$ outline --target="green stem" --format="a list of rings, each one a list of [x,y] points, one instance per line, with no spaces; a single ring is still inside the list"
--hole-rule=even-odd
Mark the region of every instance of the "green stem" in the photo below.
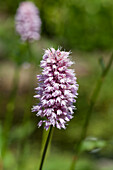
[[[31,101],[32,97],[30,96],[34,95],[32,93],[32,83],[29,84],[29,89],[30,89],[28,93],[25,106],[25,110],[23,116],[24,114],[23,119],[23,124],[27,121],[25,120],[29,121],[30,115],[31,111],[30,113],[30,109],[31,108],[27,107],[31,105]],[[33,55],[32,54],[31,46],[30,45],[29,41],[25,42],[27,43],[27,47],[29,58],[29,62],[31,63]],[[30,71],[30,75],[29,76],[30,80],[28,81],[33,82],[33,73],[31,69]]]
[[[112,64],[113,58],[113,54],[112,54],[108,63],[106,67],[103,71],[100,78],[97,82],[96,86],[93,92],[92,96],[90,100],[90,105],[87,112],[85,121],[83,127],[83,128],[80,139],[76,147],[76,157],[78,157],[80,150],[81,145],[83,140],[85,139],[87,131],[89,124],[90,119],[92,114],[93,109],[97,99],[103,83],[106,76]],[[75,166],[77,159],[76,160],[74,155],[74,158],[72,162],[70,170],[74,170],[75,168]]]
[[[40,165],[39,170],[42,170],[43,165],[46,154],[49,142],[50,142],[51,134],[52,130],[52,126],[50,126],[50,127],[47,139],[45,145],[42,156]]]
[[[32,60],[33,55],[32,54],[31,46],[28,40],[27,43],[27,47],[29,55],[29,62],[33,61]]]
[[[30,71],[29,76],[29,80],[30,84],[29,82],[28,92],[26,97],[26,101],[24,107],[25,105],[24,109],[22,124],[21,126],[25,127],[23,126],[30,121],[31,121],[30,118],[31,113],[31,109],[30,106],[31,108],[31,103],[33,94],[31,93],[33,93],[32,90],[32,83],[30,82],[33,82],[33,75],[34,71],[33,74],[31,68]],[[25,157],[24,152],[26,145],[26,143],[28,136],[25,136],[18,145],[19,151],[18,165],[18,169],[22,169],[23,162],[24,158]],[[26,48],[28,56],[28,60],[30,63],[31,65],[32,59],[33,56],[32,55],[31,45],[29,41],[27,41],[26,44],[27,50]],[[21,154],[22,153],[24,154]]]

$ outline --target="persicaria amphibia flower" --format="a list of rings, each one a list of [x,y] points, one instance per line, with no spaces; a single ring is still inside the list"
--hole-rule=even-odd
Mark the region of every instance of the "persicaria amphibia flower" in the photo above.
[[[40,33],[41,21],[39,16],[39,12],[37,8],[33,3],[28,1],[29,2],[22,2],[17,10],[17,13],[15,18],[16,24],[16,30],[20,35],[22,40],[25,41],[38,40],[40,37]]]
[[[39,116],[43,118],[38,124],[39,128],[44,122],[46,131],[49,127],[51,125],[60,129],[63,128],[65,129],[68,121],[73,118],[73,109],[75,109],[75,107],[72,102],[76,102],[75,97],[76,99],[78,94],[77,92],[78,88],[78,84],[77,84],[75,75],[74,70],[70,69],[67,68],[73,64],[73,63],[74,62],[70,61],[69,56],[70,52],[60,51],[61,50],[56,50],[53,48],[46,50],[40,65],[43,69],[42,74],[37,76],[37,78],[39,81],[39,86],[35,89],[37,94],[34,97],[38,99],[40,101],[38,105],[34,106],[32,110],[33,112],[37,112],[37,116]]]

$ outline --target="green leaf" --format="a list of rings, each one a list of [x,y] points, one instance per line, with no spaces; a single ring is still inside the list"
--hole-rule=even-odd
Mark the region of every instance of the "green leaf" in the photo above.
[[[85,151],[89,151],[93,153],[94,152],[98,152],[99,151],[107,145],[107,142],[104,140],[100,140],[96,138],[92,137],[88,137],[90,138],[86,138],[82,143],[80,149],[81,152]]]

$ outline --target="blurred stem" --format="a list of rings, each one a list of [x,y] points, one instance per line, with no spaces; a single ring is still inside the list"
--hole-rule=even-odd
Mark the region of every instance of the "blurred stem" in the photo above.
[[[42,156],[40,165],[39,170],[42,170],[43,165],[46,154],[49,143],[51,138],[52,130],[52,126],[51,124],[49,131],[45,145]]]
[[[1,162],[2,154],[1,152],[2,148],[2,141],[3,143],[2,138],[2,130],[1,121],[0,124],[0,160]]]
[[[33,55],[32,57],[32,52],[30,42],[29,41],[25,42],[27,43],[27,46],[29,58],[29,62],[31,63],[32,59]]]
[[[77,159],[77,158],[79,154],[81,145],[83,140],[85,139],[87,131],[89,124],[90,119],[92,114],[93,109],[97,99],[103,83],[105,78],[106,77],[109,70],[112,64],[113,58],[113,54],[112,54],[109,61],[107,65],[103,71],[100,78],[97,82],[96,86],[93,92],[92,96],[90,100],[90,104],[87,112],[84,124],[82,130],[81,136],[79,141],[76,147],[76,156],[74,156],[74,158],[72,162],[70,170],[75,170],[75,166]]]
[[[29,88],[28,91],[26,98],[26,101],[24,106],[26,107],[24,107],[22,125],[23,126],[28,123],[29,120],[30,122],[31,108],[32,95],[33,97],[32,92],[32,88],[33,76],[31,68],[29,71],[30,71],[29,76],[29,83],[30,81],[28,88]],[[25,138],[24,136],[24,140],[23,138],[19,144],[18,143],[19,152],[18,165],[18,169],[22,169],[23,162],[25,155],[20,153],[24,153],[24,151],[26,147],[26,143],[28,136],[26,136]],[[27,49],[26,49],[28,53],[28,60],[31,65],[33,54],[32,56],[31,44],[28,40],[26,43]]]
[[[102,57],[101,58],[100,56],[99,63],[102,69],[103,72],[105,68],[105,66],[104,61]]]
[[[17,66],[14,72],[13,85],[13,86],[12,90],[10,94],[8,103],[6,107],[6,115],[4,124],[3,135],[3,139],[2,152],[2,156],[4,157],[6,150],[7,147],[9,134],[13,119],[14,115],[15,100],[17,92],[18,87],[19,77],[20,68],[21,67]]]
[[[32,85],[31,87],[33,80],[32,81],[33,75],[31,69],[30,72],[29,76],[30,75],[29,77],[30,79],[29,83],[30,81],[29,85],[29,89],[30,89],[28,93],[28,95],[26,101],[24,114],[23,119],[23,123],[27,122],[25,121],[28,120],[29,122],[30,112],[31,112],[29,106],[31,106],[31,102],[32,96],[31,98],[32,94],[31,92],[32,90]],[[29,41],[25,42],[27,43],[27,48],[29,57],[29,61],[31,65],[32,57],[33,57],[30,43]]]
[[[28,87],[28,91],[26,95],[27,95],[26,97],[26,101],[25,103],[23,113],[24,111],[23,115],[22,126],[23,126],[28,123],[28,122],[30,119],[31,108],[32,92],[32,81],[33,83],[32,79],[33,75],[32,77],[32,73],[31,69],[27,71],[30,71],[29,76],[29,82],[30,82]],[[26,142],[28,137],[27,135],[25,138],[24,136],[24,140],[23,138],[19,144],[18,143],[19,152],[18,165],[18,169],[21,169],[21,167],[23,163],[24,157],[26,155],[22,154],[20,154],[24,152],[26,146]],[[32,53],[31,46],[29,41],[26,42],[27,49],[26,49],[28,53],[28,60],[31,65],[32,57]]]

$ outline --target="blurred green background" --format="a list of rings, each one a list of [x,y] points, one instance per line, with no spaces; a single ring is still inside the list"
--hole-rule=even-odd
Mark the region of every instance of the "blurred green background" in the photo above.
[[[74,149],[80,137],[83,123],[84,122],[90,99],[92,92],[102,72],[99,62],[100,57],[102,56],[106,65],[112,53],[113,45],[113,0],[65,0],[37,0],[33,1],[39,9],[42,22],[41,33],[41,39],[38,41],[31,44],[32,58],[32,63],[29,62],[29,55],[26,43],[22,43],[19,36],[16,34],[14,17],[20,2],[19,0],[15,1],[11,0],[0,1],[0,152],[5,143],[4,151],[5,155],[3,160],[0,153],[0,169],[11,170],[34,170],[39,166],[41,148],[47,132],[43,131],[43,128],[37,128],[37,124],[40,118],[36,117],[35,113],[31,113],[31,108],[37,101],[33,99],[34,89],[37,85],[36,75],[41,73],[39,65],[45,49],[51,47],[57,48],[61,46],[63,49],[72,51],[72,59],[76,62],[73,66],[77,75],[79,86],[79,96],[76,105],[77,109],[73,118],[69,123],[66,130],[60,130],[54,129],[51,147],[50,147],[47,158],[44,165],[44,170],[69,170],[74,154]],[[113,170],[113,103],[113,67],[111,67],[103,85],[92,114],[87,134],[89,139],[85,141],[82,147],[83,152],[78,160],[76,170]],[[5,131],[6,140],[5,141],[2,135]],[[92,139],[97,137],[97,143],[95,143]]]

